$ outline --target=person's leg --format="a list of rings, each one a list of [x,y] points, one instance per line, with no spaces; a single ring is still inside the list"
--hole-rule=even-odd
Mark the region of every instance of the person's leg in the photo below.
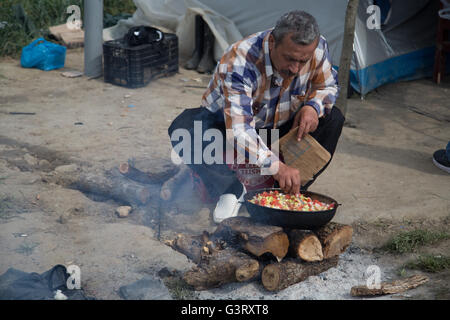
[[[319,124],[317,128],[311,135],[313,137],[333,156],[339,139],[340,137],[345,119],[338,107],[334,106],[331,111],[331,113],[319,119]]]
[[[242,184],[237,178],[236,173],[229,168],[227,164],[208,164],[204,163],[203,154],[203,149],[212,142],[207,141],[203,141],[204,132],[209,129],[218,129],[222,134],[223,140],[222,149],[224,153],[226,149],[226,144],[225,126],[223,120],[223,116],[219,113],[213,113],[206,109],[206,108],[187,109],[174,120],[168,130],[170,138],[175,138],[173,134],[176,129],[184,129],[188,131],[190,135],[191,162],[185,164],[189,166],[201,179],[212,198],[217,198],[226,193],[230,193],[234,194],[238,197],[242,194],[243,190]],[[202,129],[199,137],[194,137],[194,121],[200,121]],[[201,164],[194,164],[194,151],[201,152]],[[194,147],[194,141],[202,141],[202,146],[197,151]],[[182,142],[171,140],[173,147]],[[219,155],[219,158],[223,158],[223,155]],[[183,155],[179,156],[183,159]]]

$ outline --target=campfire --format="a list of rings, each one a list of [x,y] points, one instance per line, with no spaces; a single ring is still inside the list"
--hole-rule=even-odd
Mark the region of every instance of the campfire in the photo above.
[[[313,230],[284,229],[280,227],[267,225],[255,222],[246,217],[234,217],[226,219],[218,225],[217,229],[211,235],[206,231],[196,236],[180,234],[173,240],[167,240],[166,244],[185,255],[197,265],[191,270],[186,272],[183,277],[186,282],[197,290],[204,290],[219,287],[227,283],[248,281],[260,279],[264,287],[270,291],[277,291],[304,280],[310,276],[319,274],[333,267],[337,266],[339,255],[344,252],[351,242],[353,230],[351,226],[331,222],[324,226]]]
[[[204,231],[200,234],[168,232],[174,237],[164,241],[166,245],[183,254],[196,265],[183,274],[183,280],[196,290],[206,290],[220,287],[228,283],[239,282],[260,281],[263,287],[269,291],[276,292],[307,279],[308,277],[318,275],[338,265],[339,257],[352,243],[353,230],[351,226],[334,222],[329,222],[320,227],[304,229],[295,229],[258,222],[250,217],[240,216],[226,219],[219,224],[213,232]],[[157,222],[151,226],[157,228],[158,239],[160,239],[161,219],[168,212],[169,204],[177,199],[180,186],[188,184],[191,189],[196,187],[190,169],[184,165],[178,166],[164,159],[131,159],[106,171],[103,167],[76,165],[47,174],[45,178],[48,182],[52,182],[106,199],[111,199],[141,211]],[[369,288],[365,286],[352,287],[351,296],[365,296],[398,293],[418,286],[426,282],[427,277],[417,275],[406,279],[383,284],[378,288]]]
[[[211,234],[206,231],[198,235],[179,233],[174,239],[166,240],[166,244],[185,255],[196,264],[195,268],[185,273],[183,279],[196,290],[215,288],[227,283],[249,281],[261,279],[263,286],[269,291],[277,291],[304,280],[310,276],[319,274],[337,265],[339,255],[344,252],[351,242],[353,230],[351,226],[331,222],[322,227],[311,230],[290,229],[260,223],[246,217],[236,217],[223,220]],[[185,166],[177,166],[162,159],[152,159],[143,170],[143,165],[132,160],[122,163],[116,167],[106,171],[101,168],[79,168],[68,175],[63,173],[53,178],[60,184],[88,193],[112,198],[121,203],[146,209],[151,216],[161,218],[161,208],[173,201],[179,185],[190,179],[190,169]],[[158,230],[158,239],[160,235],[160,220]]]

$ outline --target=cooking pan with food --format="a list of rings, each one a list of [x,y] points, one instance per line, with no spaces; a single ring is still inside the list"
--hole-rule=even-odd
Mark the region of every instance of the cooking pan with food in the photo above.
[[[267,188],[265,189],[253,190],[246,193],[244,197],[244,202],[251,219],[257,222],[288,228],[299,229],[312,229],[323,226],[332,220],[339,205],[333,198],[318,193],[307,191],[302,191],[301,194],[312,199],[328,204],[335,204],[332,209],[320,211],[297,211],[271,208],[249,202],[256,195],[263,192],[277,191],[283,193],[282,189],[276,188]]]

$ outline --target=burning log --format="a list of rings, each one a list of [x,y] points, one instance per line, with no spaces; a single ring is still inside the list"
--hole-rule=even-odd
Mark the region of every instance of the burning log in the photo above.
[[[194,236],[188,235],[178,234],[176,238],[173,240],[166,241],[166,244],[173,248],[175,250],[187,256],[191,260],[198,265],[203,259],[201,258],[208,252],[209,254],[209,249],[204,249],[207,241],[201,236]]]
[[[190,169],[187,167],[182,167],[178,172],[163,183],[161,188],[160,197],[164,200],[168,201],[168,200],[172,199],[173,195],[177,188],[179,186],[186,181],[190,179]]]
[[[329,269],[337,266],[338,262],[338,257],[336,256],[332,258],[318,262],[303,262],[299,260],[291,259],[278,263],[273,263],[266,266],[263,270],[261,276],[262,283],[265,288],[270,291],[279,291],[299,282],[303,281],[310,276],[317,275]]]
[[[210,241],[207,232],[200,236],[183,235],[179,234],[176,239],[165,242],[174,249],[184,254],[190,259],[198,265],[184,274],[183,279],[197,290],[204,290],[217,287],[227,283],[247,281],[258,275],[260,269],[259,262],[242,252],[230,247],[224,248],[220,245],[215,245]]]
[[[216,238],[221,238],[229,242],[238,244],[244,249],[254,255],[259,257],[265,253],[270,253],[280,261],[285,257],[288,251],[289,245],[288,237],[281,227],[266,225],[254,222],[250,218],[242,217],[234,217],[223,220],[219,225],[213,235]]]
[[[137,182],[144,184],[152,184],[156,182],[147,174],[131,166],[127,163],[124,162],[119,165],[119,172],[128,178]]]
[[[293,229],[288,233],[289,239],[289,252],[291,256],[297,258],[301,258],[302,260],[310,262],[321,261],[323,260],[323,254],[322,245],[318,238],[312,231],[306,230],[299,230]]]
[[[351,296],[371,296],[392,294],[399,293],[418,287],[420,285],[425,283],[429,280],[428,277],[421,275],[415,275],[408,278],[391,282],[385,282],[380,284],[378,288],[368,288],[366,285],[362,286],[355,286],[351,288]]]
[[[135,205],[144,205],[155,198],[159,200],[160,185],[143,185],[131,180],[125,179],[116,168],[106,171],[102,168],[98,168],[79,169],[69,172],[54,172],[51,177],[47,177],[50,181],[54,180],[58,184],[90,194],[95,194],[107,198],[113,199],[126,204]]]
[[[351,226],[331,222],[313,231],[316,233],[316,234],[322,245],[323,255],[323,259],[328,259],[332,257],[336,256],[344,252],[350,244],[352,240],[353,229]]]
[[[155,160],[149,159],[148,162],[154,165],[152,168],[147,168],[145,172],[141,170],[130,164],[131,160],[128,162],[124,162],[120,163],[118,169],[120,173],[130,179],[143,184],[162,184],[169,179],[179,171],[179,167],[172,164],[166,159],[162,165],[161,160]]]
[[[131,158],[126,162],[120,163],[119,167],[119,171],[128,178],[137,182],[145,184],[162,184],[176,174],[181,168],[172,163],[170,159],[158,158],[151,157],[151,158],[146,157],[141,159],[137,159]]]

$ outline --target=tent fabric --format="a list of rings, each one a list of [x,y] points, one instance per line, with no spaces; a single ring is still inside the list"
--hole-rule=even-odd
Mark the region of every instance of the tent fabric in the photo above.
[[[339,64],[342,47],[346,8],[349,0],[248,0],[244,1],[230,0],[134,0],[137,9],[133,17],[120,21],[116,26],[104,30],[104,41],[122,37],[131,26],[148,25],[165,29],[178,35],[180,55],[188,58],[194,50],[194,39],[195,15],[200,14],[212,30],[216,38],[214,56],[217,61],[229,45],[251,34],[271,28],[282,14],[295,9],[303,10],[310,13],[317,19],[321,33],[328,41],[331,61],[336,68]],[[354,53],[351,68],[351,83],[353,88],[363,95],[384,84],[395,81],[417,79],[432,74],[438,14],[438,2],[433,0],[360,0],[355,28]],[[381,29],[369,28],[367,21],[372,17],[368,7],[375,4],[379,6]]]

